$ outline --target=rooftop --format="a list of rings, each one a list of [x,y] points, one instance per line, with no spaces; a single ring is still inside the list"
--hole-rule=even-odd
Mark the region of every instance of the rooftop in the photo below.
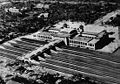
[[[98,39],[92,39],[89,43],[95,44],[96,43],[100,40]]]
[[[106,33],[107,34],[106,30],[101,31],[100,33],[98,33],[97,37],[99,38],[103,37]]]
[[[90,32],[86,31],[81,34],[85,34],[97,36],[99,34],[95,32]]]
[[[85,26],[84,27],[84,31],[87,32],[92,32],[99,33],[105,29],[105,27],[96,25],[87,25]]]
[[[37,34],[42,35],[46,35],[44,36],[49,35],[51,36],[52,34],[49,32],[38,32]]]
[[[71,28],[65,28],[60,30],[62,31],[60,32],[69,33],[75,29]]]
[[[60,29],[55,28],[51,28],[47,31],[58,31],[59,33]]]
[[[70,34],[62,33],[56,33],[58,34],[53,34],[53,36],[58,37],[65,38],[66,37],[70,37]]]
[[[92,38],[85,37],[79,36],[77,36],[72,39],[85,42],[88,42],[92,40]]]

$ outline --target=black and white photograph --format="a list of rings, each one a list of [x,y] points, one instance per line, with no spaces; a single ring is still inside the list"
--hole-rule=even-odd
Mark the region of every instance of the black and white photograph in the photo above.
[[[120,0],[0,0],[0,84],[120,84]]]

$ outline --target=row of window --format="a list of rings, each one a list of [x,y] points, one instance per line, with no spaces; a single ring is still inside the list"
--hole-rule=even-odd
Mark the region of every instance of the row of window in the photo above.
[[[59,32],[49,31],[50,33],[54,33],[55,34]]]
[[[76,47],[85,48],[89,46],[78,45],[70,44],[70,46]]]
[[[88,36],[84,36],[84,37],[91,38],[96,38],[94,37]]]
[[[90,46],[94,46],[94,44],[87,44]]]
[[[87,43],[83,42],[76,41],[72,40],[71,40],[68,42],[78,44],[87,45]]]
[[[92,43],[88,44],[84,42],[81,42],[72,40],[68,41],[73,44],[84,45],[88,46],[86,45],[93,46],[94,46],[94,44],[90,44]]]
[[[52,37],[48,36],[39,36],[41,35],[37,36],[43,38],[48,39],[52,39]]]
[[[93,44],[88,44],[84,42],[77,41],[73,40],[69,40],[70,43],[74,44],[88,46],[86,45],[93,47],[95,45]],[[38,37],[46,39],[51,39],[53,38],[49,36],[45,36],[39,35]],[[60,37],[59,36],[59,38],[60,38]],[[62,38],[62,37],[61,36],[61,38]]]

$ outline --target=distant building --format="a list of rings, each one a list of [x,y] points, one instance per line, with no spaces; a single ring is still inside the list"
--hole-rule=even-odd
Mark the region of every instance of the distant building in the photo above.
[[[33,35],[35,39],[36,38],[38,40],[51,41],[52,41],[52,34],[48,32],[38,32]]]
[[[28,1],[30,0],[10,0],[13,2],[23,2]]]
[[[0,8],[8,8],[12,6],[12,3],[10,2],[1,2],[0,4]],[[2,0],[0,0],[0,1],[1,1]]]
[[[49,9],[49,5],[48,4],[44,4],[40,3],[36,5],[36,8],[42,8]]]
[[[48,18],[49,13],[42,13],[37,17],[39,18],[43,16],[45,17],[43,18]]]
[[[12,13],[19,13],[19,9],[18,9],[15,7],[11,8],[9,8],[9,11]]]
[[[21,13],[20,10],[15,7],[10,7],[12,8],[5,8],[5,12],[8,12],[14,15],[15,14],[20,14]]]

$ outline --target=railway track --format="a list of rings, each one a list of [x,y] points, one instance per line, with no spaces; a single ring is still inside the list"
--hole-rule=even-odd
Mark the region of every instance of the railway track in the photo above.
[[[20,40],[15,40],[15,42],[19,42],[20,43],[29,45],[37,47],[40,47],[41,45],[33,43]]]
[[[91,56],[94,54],[85,53],[77,52],[79,53],[68,52],[64,51],[64,48],[63,50],[59,50],[58,53],[51,53],[51,58],[49,57],[48,59],[46,56],[46,61],[41,63],[41,65],[47,68],[51,69],[65,73],[68,73],[69,75],[69,70],[72,70],[72,73],[76,72],[81,73],[81,72],[93,77],[93,76],[95,77],[96,76],[97,78],[103,80],[101,81],[113,82],[110,84],[116,83],[120,83],[120,68],[119,63],[109,60],[104,59],[102,58],[98,58],[94,56]],[[63,69],[65,70],[60,70],[60,68]],[[87,55],[89,56],[86,56]]]
[[[22,45],[34,48],[41,47],[39,46],[35,46],[22,41],[15,40],[16,43]]]
[[[104,83],[104,81],[108,82],[109,81],[113,83],[120,83],[120,62],[116,60],[112,60],[106,57],[99,57],[103,55],[102,54],[88,51],[86,52],[83,51],[85,50],[80,51],[75,49],[71,47],[65,48],[67,47],[62,47],[61,49],[56,51],[56,53],[52,52],[48,55],[50,55],[50,57],[46,57],[45,55],[45,61],[41,61],[39,66],[42,66],[53,70],[58,71],[65,73],[72,74],[80,73],[85,75],[97,78],[98,80],[102,80]],[[26,38],[21,38],[21,40],[14,40],[16,43],[9,42],[10,45],[11,43],[11,46],[4,45],[4,44],[2,45],[5,49],[0,48],[0,56],[6,57],[12,59],[18,59],[18,57],[24,55],[22,54],[28,53],[40,46],[48,43],[46,42],[40,41],[32,39]],[[100,56],[95,56],[98,55]]]
[[[29,45],[28,45],[21,43],[16,42],[18,43],[14,43],[10,42],[10,43],[15,44],[22,47],[26,47],[28,49],[33,49],[33,50],[37,47]]]
[[[46,63],[49,63],[55,65],[64,67],[69,68],[75,70],[82,71],[83,73],[83,71],[88,73],[95,74],[101,76],[110,78],[115,79],[119,79],[120,77],[120,75],[117,75],[114,73],[103,71],[91,68],[79,65],[79,66],[69,63],[56,60],[52,59],[46,59]]]
[[[24,54],[17,52],[13,51],[0,48],[0,52],[11,54],[13,55],[22,56]]]
[[[60,47],[62,48],[64,52],[69,52],[70,53],[71,52],[75,54],[83,53],[88,56],[91,56],[96,57],[102,59],[108,60],[118,63],[120,63],[120,59],[113,55],[110,55],[105,53],[101,53],[97,51],[87,50],[89,49],[84,49],[72,47],[67,46],[69,47],[65,46]]]
[[[34,48],[22,45],[14,43],[9,43],[14,47],[24,49],[30,51],[34,50]]]
[[[21,40],[26,42],[33,43],[39,45],[44,45],[48,43],[48,42],[36,40],[34,39],[25,38],[21,38]]]
[[[106,60],[102,59],[92,58],[94,57],[87,56],[83,54],[79,55],[72,54],[63,52],[60,52],[56,54],[64,58],[69,59],[76,61],[80,62],[78,61],[80,61],[88,63],[96,64],[100,64],[111,67],[115,68],[120,69],[120,65],[111,61]]]
[[[50,56],[53,57],[50,59],[52,59],[64,62],[72,64],[79,66],[83,66],[92,68],[98,70],[100,70],[113,73],[118,74],[120,74],[120,69],[116,69],[108,66],[105,66],[101,64],[94,64],[83,62],[80,61],[80,62],[68,59],[65,58],[57,55],[58,56],[55,55]],[[49,58],[48,57],[48,59],[49,59]]]
[[[1,52],[0,51],[0,56],[4,57],[15,60],[19,60],[18,59],[16,55],[11,55],[7,53]]]
[[[53,61],[49,60],[52,62],[40,62],[40,66],[47,67],[45,68],[51,69],[57,71],[58,71],[69,74],[79,74],[79,73],[83,74],[87,76],[95,77],[96,79],[97,80],[105,82],[111,82],[111,84],[116,83],[120,83],[120,80],[112,77],[99,75],[101,73],[102,74],[100,71],[98,75],[98,72],[96,71],[91,71],[87,69],[83,69],[80,67],[73,66],[65,63],[56,61]]]
[[[48,42],[40,41],[36,40],[27,38],[21,38],[21,40],[13,40],[17,43],[7,42],[11,45],[3,45],[5,44],[1,45],[5,48],[0,48],[0,55],[4,57],[6,57],[12,59],[17,59],[17,57],[20,57],[24,55],[25,54],[30,52],[38,47],[39,47],[47,43]]]
[[[11,50],[22,53],[24,54],[30,52],[28,50],[24,49],[18,48],[11,46],[7,45],[9,46],[5,45],[1,45],[6,49]]]

